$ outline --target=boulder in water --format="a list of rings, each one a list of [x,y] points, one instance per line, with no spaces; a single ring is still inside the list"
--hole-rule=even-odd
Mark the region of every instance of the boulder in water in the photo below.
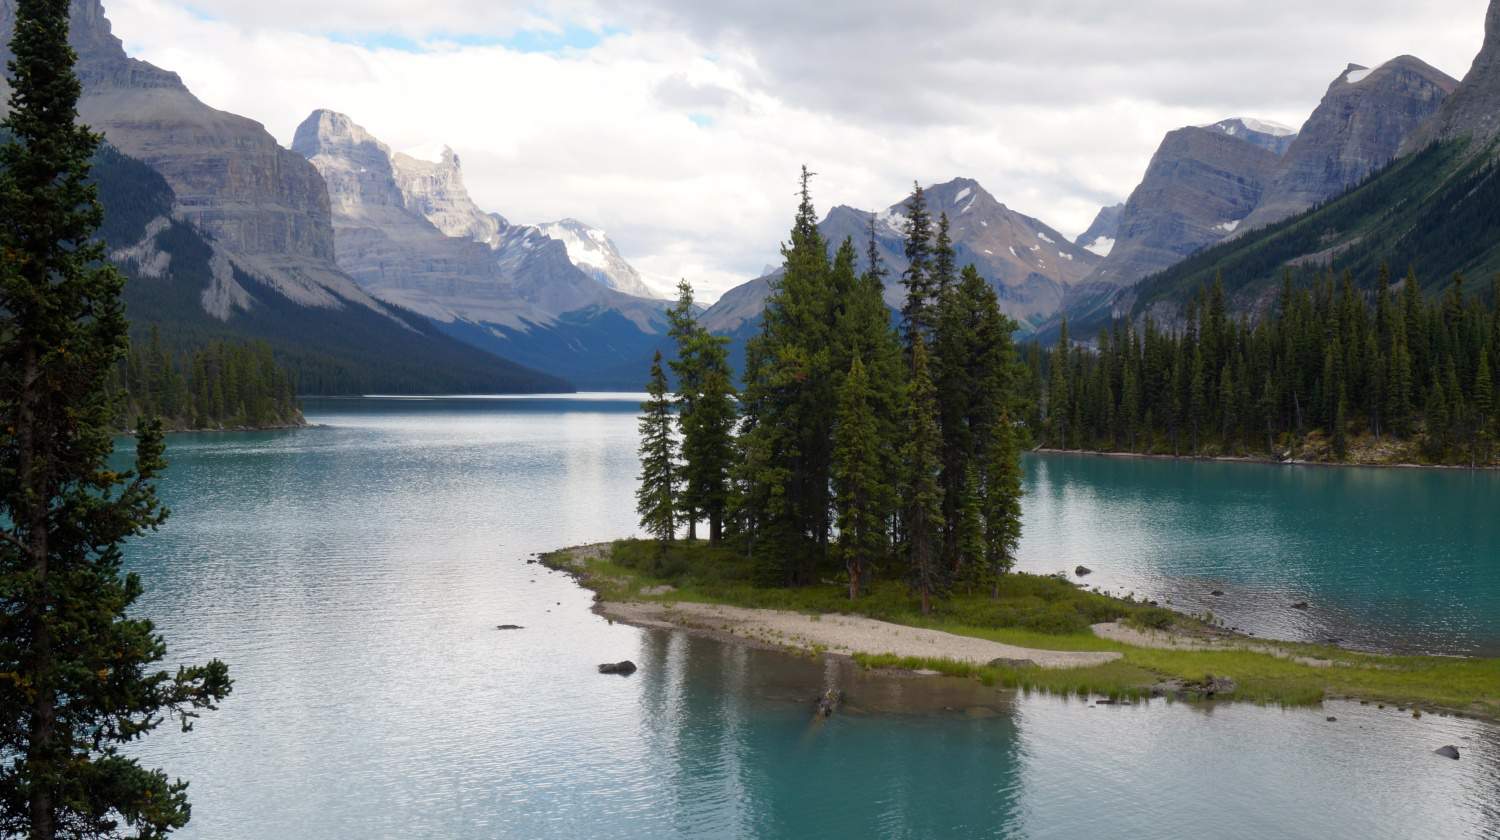
[[[629,675],[633,673],[637,670],[637,666],[630,660],[625,660],[615,663],[606,663],[598,665],[598,672],[602,674],[608,674]]]
[[[1458,748],[1452,745],[1446,745],[1433,751],[1435,754],[1455,760],[1460,759],[1460,754]]]
[[[514,624],[499,624],[496,629],[504,631],[525,629],[522,626]]]
[[[1075,575],[1079,577],[1083,577],[1092,573],[1092,570],[1085,566],[1080,565],[1075,568]]]

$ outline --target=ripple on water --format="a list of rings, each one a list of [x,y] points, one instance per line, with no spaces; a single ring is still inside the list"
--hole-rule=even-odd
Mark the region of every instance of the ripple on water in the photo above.
[[[1496,836],[1500,757],[1496,731],[1465,721],[1340,705],[1314,712],[1231,706],[1090,707],[1076,700],[1011,696],[965,682],[880,681],[842,666],[610,624],[588,612],[591,597],[565,577],[523,562],[530,553],[632,533],[635,429],[633,401],[584,400],[348,401],[308,407],[318,430],[172,437],[165,495],[176,512],[162,532],[131,547],[129,560],[148,588],[139,608],[167,633],[173,662],[223,656],[237,681],[234,696],[188,735],[165,731],[142,746],[146,757],[191,780],[195,817],[184,838],[504,837],[1105,836],[1265,836],[1414,837],[1437,824],[1448,837]],[[1193,588],[1213,580],[1238,595],[1248,623],[1296,589],[1325,593],[1307,615],[1261,619],[1265,626],[1323,633],[1383,617],[1399,599],[1336,600],[1336,582],[1399,562],[1404,552],[1382,552],[1370,568],[1332,550],[1333,573],[1306,559],[1305,516],[1264,499],[1287,475],[1236,477],[1079,470],[1064,459],[1029,459],[1026,558],[1048,572],[1087,555],[1111,588]],[[1446,602],[1475,615],[1499,588],[1454,550],[1436,558],[1469,576]],[[849,691],[848,713],[814,724],[808,701],[830,684]],[[631,658],[643,667],[629,679],[596,675],[596,663]],[[1465,751],[1459,763],[1437,758],[1429,750],[1451,741]],[[1245,537],[1236,550],[1215,548],[1224,533]],[[1339,507],[1331,521],[1370,523]]]

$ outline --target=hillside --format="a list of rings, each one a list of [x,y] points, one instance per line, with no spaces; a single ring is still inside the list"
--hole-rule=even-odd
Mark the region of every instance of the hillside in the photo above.
[[[170,217],[176,199],[165,179],[151,168],[106,145],[97,156],[93,172],[106,213],[101,234],[129,278],[124,295],[134,334],[139,338],[156,327],[166,348],[180,353],[219,341],[265,340],[304,394],[475,392],[518,391],[571,391],[571,384],[477,350],[444,334],[425,317],[389,306],[384,313],[364,306],[305,307],[238,267],[196,227]]]

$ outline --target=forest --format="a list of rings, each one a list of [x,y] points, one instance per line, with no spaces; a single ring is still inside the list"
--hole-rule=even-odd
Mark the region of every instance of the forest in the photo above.
[[[1032,400],[1028,422],[1039,443],[1051,448],[1187,455],[1243,456],[1360,463],[1410,462],[1473,466],[1493,463],[1498,432],[1495,392],[1500,386],[1500,314],[1493,288],[1475,290],[1458,274],[1439,297],[1424,296],[1415,272],[1393,285],[1389,270],[1381,265],[1372,288],[1362,288],[1351,273],[1319,272],[1310,283],[1298,284],[1289,272],[1270,311],[1256,321],[1226,313],[1224,285],[1217,281],[1188,302],[1180,329],[1162,329],[1147,316],[1138,327],[1125,319],[1100,332],[1093,347],[1078,345],[1067,334],[1050,352],[1033,345],[1025,351]]]
[[[261,428],[302,425],[303,421],[293,381],[273,356],[270,346],[263,342],[211,342],[196,349],[175,352],[164,347],[155,329],[144,342],[133,342],[128,353],[114,368],[108,384],[116,406],[116,426],[123,430],[137,429],[142,418],[159,418],[168,430],[206,430],[232,428]]]

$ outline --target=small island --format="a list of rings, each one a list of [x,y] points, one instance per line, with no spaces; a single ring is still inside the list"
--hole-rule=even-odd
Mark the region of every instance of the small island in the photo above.
[[[1238,634],[1152,603],[1102,595],[1060,577],[1010,573],[1002,582],[998,599],[989,592],[953,592],[941,609],[927,616],[900,581],[877,581],[862,600],[849,601],[841,585],[832,582],[791,589],[755,585],[752,565],[728,551],[699,542],[676,541],[665,547],[650,541],[624,540],[555,551],[540,558],[545,566],[571,575],[595,594],[595,612],[608,619],[642,627],[684,630],[739,644],[780,649],[796,655],[848,657],[867,669],[974,678],[990,686],[1073,695],[1105,702],[1134,702],[1154,697],[1314,706],[1326,699],[1351,699],[1413,714],[1432,713],[1500,720],[1500,659],[1364,654],[1334,646],[1268,640]]]

